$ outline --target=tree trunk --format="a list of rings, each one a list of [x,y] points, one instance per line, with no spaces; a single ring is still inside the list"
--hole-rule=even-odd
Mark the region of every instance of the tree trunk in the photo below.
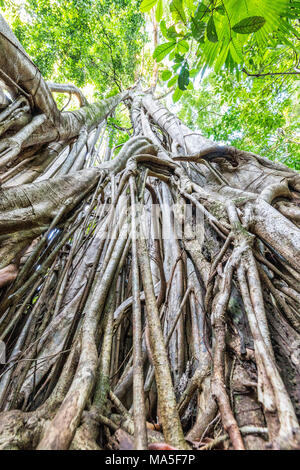
[[[229,449],[299,448],[300,384],[300,288],[300,176],[288,168],[251,153],[217,144],[190,130],[149,92],[143,92],[139,86],[98,103],[88,104],[80,91],[72,85],[47,84],[2,18],[0,17],[0,45],[3,51],[0,58],[0,171],[1,177],[0,222],[0,339],[6,347],[6,359],[0,368],[0,449],[48,449],[159,448],[160,443],[179,449]],[[130,109],[133,133],[117,155],[102,149],[107,130],[103,123],[121,101]],[[81,108],[72,112],[58,110],[51,91],[73,93],[77,95]]]

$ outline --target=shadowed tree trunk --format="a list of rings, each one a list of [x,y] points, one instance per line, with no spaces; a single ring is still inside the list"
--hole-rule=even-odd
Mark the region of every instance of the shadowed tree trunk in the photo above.
[[[190,130],[149,92],[143,92],[140,85],[98,103],[88,104],[82,93],[74,85],[47,84],[5,22],[0,16],[0,76],[1,80],[0,137],[0,301],[0,339],[6,346],[6,359],[0,370],[0,449],[46,449],[159,448],[161,442],[176,448],[287,449],[299,447],[300,386],[300,288],[300,176],[288,168],[257,155],[217,144]],[[129,108],[133,128],[132,135],[117,154],[103,149],[105,120],[122,101]],[[58,110],[51,91],[75,93],[81,107],[72,112]]]

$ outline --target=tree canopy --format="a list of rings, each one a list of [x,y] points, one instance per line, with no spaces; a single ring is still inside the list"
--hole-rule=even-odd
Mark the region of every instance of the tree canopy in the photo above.
[[[134,82],[139,54],[144,38],[142,27],[144,20],[143,16],[138,9],[138,1],[118,0],[66,0],[26,0],[19,2],[3,2],[2,6],[7,13],[14,31],[20,41],[45,78],[62,82],[71,82],[80,87],[92,84],[99,95],[110,93],[115,93],[129,86]]]
[[[299,3],[291,0],[210,1],[176,0],[169,2],[158,0],[129,1],[125,0],[70,0],[66,1],[38,0],[10,1],[1,4],[16,35],[41,71],[45,78],[61,82],[71,82],[80,87],[90,88],[91,96],[98,97],[111,95],[132,85],[138,77],[142,77],[146,86],[150,84],[152,71],[156,62],[159,68],[157,95],[163,95],[171,91],[173,102],[177,102],[181,118],[187,119],[190,125],[199,127],[205,136],[249,150],[261,153],[271,159],[283,162],[293,168],[299,169],[299,118],[297,82],[299,71],[299,58],[298,27]],[[128,128],[131,122],[119,112],[110,118],[110,125]],[[128,137],[115,127],[112,143],[118,145]],[[156,41],[152,44],[152,26],[158,28]],[[65,104],[65,97],[58,95],[57,100],[61,107]]]
[[[241,1],[230,0],[197,2],[185,0],[176,0],[169,2],[143,0],[140,10],[146,12],[151,8],[155,9],[156,20],[160,22],[161,43],[155,49],[154,56],[161,65],[160,79],[170,89],[174,88],[173,101],[181,100],[181,117],[189,117],[208,136],[246,149],[250,148],[267,156],[271,159],[281,160],[288,165],[299,169],[299,136],[296,131],[299,124],[297,102],[297,80],[299,73],[299,30],[298,25],[299,3],[287,0],[273,1],[269,0],[261,1],[257,0]]]

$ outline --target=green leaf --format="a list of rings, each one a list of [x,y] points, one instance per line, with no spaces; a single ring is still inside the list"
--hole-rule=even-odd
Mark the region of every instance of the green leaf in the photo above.
[[[177,35],[178,35],[176,30],[175,25],[173,25],[168,28],[167,29],[165,20],[162,20],[160,23],[160,28],[161,32],[165,38],[171,40],[177,37]]]
[[[225,67],[230,70],[231,73],[233,73],[235,65],[235,61],[234,61],[230,52],[230,50],[229,49],[225,62]]]
[[[287,9],[282,16],[294,19],[294,18],[298,19],[300,15],[300,2],[295,1],[295,2],[290,0],[289,5],[287,8]]]
[[[176,63],[176,64],[172,66],[173,71],[176,73],[177,71],[181,66],[181,64],[180,63]]]
[[[168,31],[167,29],[165,20],[162,20],[160,23],[160,30],[163,36],[167,39],[169,39],[168,35]]]
[[[177,82],[177,76],[173,76],[175,77],[171,77],[173,78],[168,82],[167,87],[170,88]]]
[[[225,16],[225,9],[223,5],[219,5],[221,6],[217,6],[215,9],[215,11],[222,15],[223,16]]]
[[[183,67],[181,69],[178,78],[178,85],[179,89],[183,91],[186,90],[189,83],[189,71],[187,63],[185,62]]]
[[[161,79],[164,81],[166,81],[170,79],[172,75],[172,72],[169,70],[166,70],[162,71],[161,75]]]
[[[178,64],[181,64],[179,63],[183,62],[184,58],[184,56],[177,53],[175,55],[174,62]]]
[[[144,13],[149,12],[157,2],[157,0],[143,0],[140,6],[140,11]]]
[[[238,40],[239,39],[233,38],[232,37],[230,44],[230,50],[231,56],[234,61],[238,63],[242,62],[244,58],[243,56],[242,49]]]
[[[199,42],[203,39],[204,35],[204,32],[206,27],[206,23],[202,22],[203,23],[197,23],[192,19],[191,25],[191,29],[192,35],[195,40]]]
[[[211,16],[208,22],[207,27],[206,34],[207,32],[207,39],[211,42],[216,43],[218,40],[218,38],[216,30],[214,21],[213,16]]]
[[[206,14],[211,13],[210,8],[210,6],[206,6],[203,2],[200,2],[195,13],[194,17],[198,20],[202,20]]]
[[[174,103],[176,103],[181,97],[183,93],[183,91],[178,88],[180,87],[176,87],[175,91],[172,98]]]
[[[176,41],[172,41],[170,42],[164,43],[156,47],[156,48],[153,54],[153,58],[156,59],[157,62],[159,62],[165,57],[173,50],[176,45]]]
[[[190,76],[191,78],[195,78],[197,75],[199,71],[200,70],[193,68],[195,69],[191,69],[190,72]]]
[[[177,49],[179,54],[185,54],[189,49],[189,45],[187,41],[185,40],[179,40],[177,44]]]
[[[192,12],[194,9],[194,1],[192,0],[184,0],[184,3],[186,7],[189,11],[190,12]]]
[[[170,61],[174,59],[175,55],[175,49],[173,49],[170,53],[168,57]]]
[[[225,43],[227,42],[224,40],[221,48],[215,62],[214,66],[214,70],[217,72],[219,72],[221,68],[225,61],[228,54],[229,47],[229,43]]]
[[[182,0],[173,0],[170,5],[170,10],[175,21],[181,22],[185,24],[186,22],[186,18],[182,2]]]
[[[206,28],[206,24],[203,20],[202,22],[201,20],[204,14],[200,15],[201,14],[197,15],[197,14],[193,17],[192,15],[191,20],[191,24],[190,22],[192,36],[198,41],[199,41],[203,38],[205,29]]]
[[[169,39],[171,39],[176,38],[178,34],[177,33],[175,26],[176,25],[174,25],[170,26],[167,30],[167,34]]]
[[[163,0],[158,0],[158,1],[155,13],[155,17],[157,22],[159,22],[160,21],[163,14]]]
[[[232,27],[232,30],[240,34],[249,34],[257,31],[263,27],[266,21],[264,17],[258,16],[251,16],[253,17],[249,17],[242,20]]]

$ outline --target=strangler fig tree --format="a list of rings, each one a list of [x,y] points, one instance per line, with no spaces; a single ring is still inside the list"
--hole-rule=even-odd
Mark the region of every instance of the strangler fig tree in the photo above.
[[[171,448],[288,449],[299,448],[300,384],[300,177],[294,170],[255,154],[213,142],[187,126],[163,106],[152,90],[143,89],[140,82],[114,96],[91,104],[75,85],[47,83],[5,21],[0,16],[0,255],[0,338],[2,347],[0,381],[0,449],[67,449],[158,448],[163,443]],[[129,108],[132,127],[120,147],[107,151],[108,121],[119,106]],[[52,93],[58,92],[77,95],[78,109],[71,111],[58,109]]]

